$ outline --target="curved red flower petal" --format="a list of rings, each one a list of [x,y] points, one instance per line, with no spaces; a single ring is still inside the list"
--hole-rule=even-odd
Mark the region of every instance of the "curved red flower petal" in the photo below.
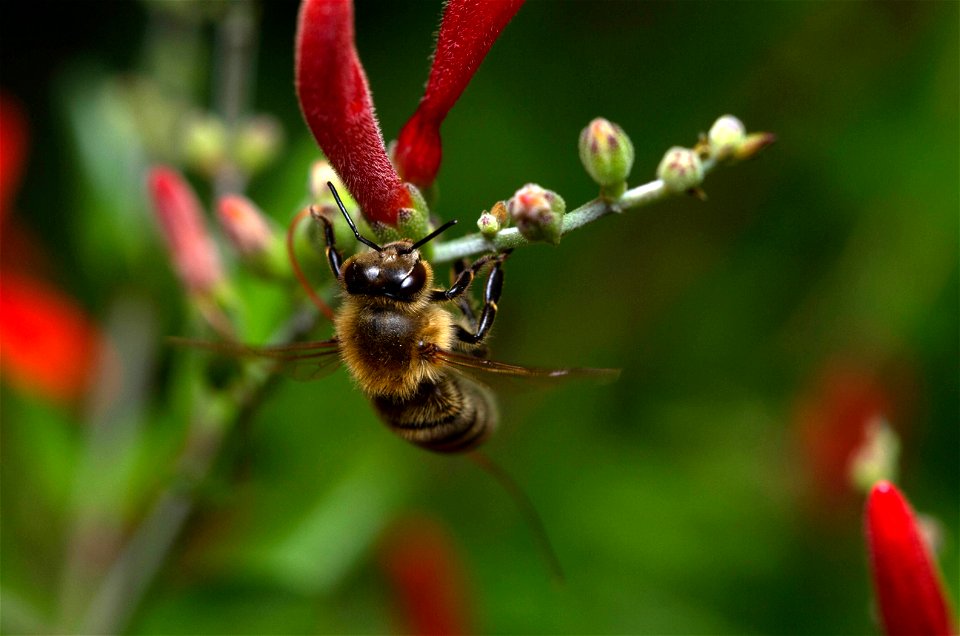
[[[869,495],[866,505],[866,531],[875,590],[885,633],[889,636],[896,635],[934,636],[954,634],[954,628],[940,578],[929,551],[920,534],[914,513],[900,492],[891,483],[883,481],[876,484]]]
[[[519,9],[525,0],[450,0],[445,8],[427,88],[415,113],[402,129],[397,142],[394,158],[402,178],[422,188],[430,187],[439,169],[442,154],[439,127],[449,111],[460,96],[502,30]]]
[[[79,397],[88,387],[93,374],[101,338],[94,324],[74,301],[48,283],[23,274],[5,270],[0,277],[0,369],[7,380],[25,390],[38,393],[51,399],[67,400]]]
[[[386,153],[382,135],[374,115],[365,75],[354,46],[353,9],[351,0],[304,0],[300,11],[296,39],[295,82],[300,105],[305,119],[319,145],[341,179],[362,208],[362,212],[368,220],[396,225],[399,209],[412,206],[409,192],[396,173]]]
[[[181,174],[172,168],[158,166],[151,169],[148,176],[149,194],[169,248],[171,259],[184,285],[189,292],[204,293],[212,291],[224,278],[221,262],[215,245],[204,225],[202,208],[193,190]]]

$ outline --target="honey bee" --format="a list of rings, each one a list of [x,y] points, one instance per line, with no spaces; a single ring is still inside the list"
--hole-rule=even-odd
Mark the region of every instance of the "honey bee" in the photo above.
[[[239,352],[286,361],[319,365],[341,361],[383,421],[398,436],[422,448],[439,453],[461,453],[477,449],[497,427],[498,411],[493,394],[475,375],[492,374],[547,379],[580,376],[613,379],[620,372],[610,369],[538,369],[486,360],[484,343],[494,323],[503,285],[503,264],[509,252],[484,255],[468,266],[460,264],[451,285],[445,289],[436,288],[433,267],[421,257],[420,248],[457,222],[448,222],[416,242],[405,238],[382,246],[361,235],[332,183],[328,184],[339,209],[359,242],[371,248],[344,259],[336,246],[332,222],[313,208],[312,217],[323,225],[326,259],[341,291],[342,303],[334,317],[335,337],[330,340],[264,348],[241,347]],[[489,266],[481,309],[478,317],[465,294],[476,276]],[[453,303],[460,312],[459,320],[448,308]],[[206,348],[226,349],[212,344]]]

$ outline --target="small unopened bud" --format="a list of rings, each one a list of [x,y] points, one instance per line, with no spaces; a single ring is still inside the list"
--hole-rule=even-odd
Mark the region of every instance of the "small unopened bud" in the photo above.
[[[501,226],[496,216],[488,212],[483,212],[480,216],[477,222],[477,226],[482,235],[491,240],[501,230]]]
[[[234,155],[237,163],[247,174],[255,174],[263,169],[276,159],[283,144],[283,132],[279,123],[275,118],[265,115],[260,115],[245,122],[241,127],[237,135],[234,150]]]
[[[179,173],[167,167],[155,167],[150,172],[148,178],[149,191],[155,211],[168,246],[171,259],[182,282],[188,291],[200,295],[213,294],[224,280],[224,276],[218,252],[204,225],[201,205],[192,189]]]
[[[506,205],[501,201],[497,201],[489,212],[485,211],[481,214],[477,222],[478,229],[486,238],[491,239],[502,229],[508,225],[509,215]]]
[[[596,118],[581,132],[579,140],[579,156],[586,170],[595,181],[604,188],[622,188],[634,162],[634,150],[631,140],[618,125],[602,118]]]
[[[430,212],[423,196],[416,186],[410,183],[405,184],[410,196],[411,207],[401,208],[398,213],[396,226],[376,222],[370,223],[370,227],[380,242],[385,243],[405,239],[417,240],[431,232]],[[427,256],[431,255],[432,243],[425,246]]]
[[[739,119],[732,115],[724,115],[715,121],[708,133],[708,140],[712,156],[718,160],[722,160],[732,156],[742,145],[746,137],[745,127]]]
[[[562,222],[565,211],[565,202],[557,193],[547,190],[535,184],[527,184],[516,192],[508,202],[506,206],[514,223],[522,235],[530,241],[545,240],[554,244],[559,244],[562,233]]]
[[[848,467],[849,477],[854,487],[859,491],[867,493],[875,483],[882,480],[895,481],[897,477],[897,468],[900,446],[898,436],[884,419],[878,417],[869,423],[866,428],[864,440],[851,457]]]
[[[245,197],[237,195],[228,195],[220,198],[217,208],[220,224],[230,242],[241,256],[248,257],[255,257],[260,255],[268,249],[275,235],[264,216],[250,200]]]
[[[226,159],[228,141],[226,129],[222,121],[213,114],[193,114],[185,123],[182,135],[182,151],[185,163],[191,168],[204,175],[211,176],[217,171]]]
[[[668,190],[675,193],[682,193],[695,188],[703,181],[704,174],[700,157],[692,150],[681,147],[672,147],[664,156],[657,169],[657,177],[661,179]]]
[[[762,150],[776,141],[775,134],[764,132],[748,134],[744,140],[733,154],[733,158],[737,160],[744,160],[752,158]]]

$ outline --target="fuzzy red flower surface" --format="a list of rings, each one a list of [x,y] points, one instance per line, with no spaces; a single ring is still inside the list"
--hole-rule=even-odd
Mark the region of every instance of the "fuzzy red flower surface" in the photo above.
[[[351,0],[304,0],[300,11],[297,36],[295,69],[297,92],[304,117],[321,148],[341,179],[359,203],[366,220],[395,225],[401,208],[412,207],[411,197],[401,178],[421,188],[429,187],[436,177],[441,159],[440,125],[467,85],[499,34],[522,4],[524,0],[449,0],[446,5],[426,92],[413,116],[402,129],[394,154],[399,176],[387,155],[381,133],[374,114],[366,77],[354,46],[353,6]]]
[[[354,45],[353,8],[351,0],[304,0],[300,10],[296,39],[295,80],[297,92],[304,117],[319,145],[343,182],[358,202],[367,220],[396,225],[399,209],[412,206],[410,194],[396,173],[387,155],[380,129],[374,115],[366,77]]]
[[[442,152],[441,147],[440,126],[451,108],[459,98],[502,30],[523,4],[525,0],[450,0],[446,5],[438,37],[437,45],[425,93],[415,113],[401,130],[394,153],[394,158],[402,178],[422,188],[428,187],[433,183],[440,166]]]
[[[897,488],[887,481],[881,481],[874,486],[867,499],[865,531],[869,549],[873,580],[884,631],[888,635],[940,636],[956,633],[941,580],[931,555],[920,533],[914,512]]]

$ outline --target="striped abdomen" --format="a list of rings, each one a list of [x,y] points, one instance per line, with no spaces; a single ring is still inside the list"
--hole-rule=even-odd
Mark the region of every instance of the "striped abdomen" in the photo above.
[[[492,396],[478,385],[458,375],[447,373],[437,382],[423,382],[409,399],[386,396],[373,397],[372,401],[380,416],[391,429],[406,440],[426,449],[441,453],[465,452],[481,444],[495,429],[497,422],[497,412]]]

